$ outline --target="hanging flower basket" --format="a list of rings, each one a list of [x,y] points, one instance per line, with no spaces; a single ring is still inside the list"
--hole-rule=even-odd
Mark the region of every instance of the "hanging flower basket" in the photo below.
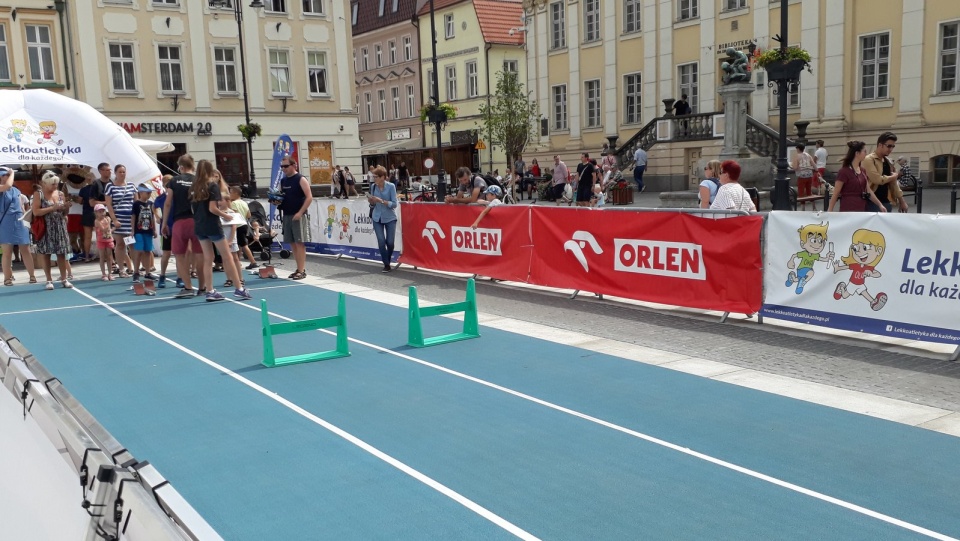
[[[448,103],[442,103],[437,106],[429,105],[425,105],[420,112],[420,118],[421,122],[428,122],[433,124],[440,123],[444,123],[457,117],[457,108]]]
[[[811,57],[807,51],[798,47],[788,47],[784,50],[777,48],[764,51],[757,51],[755,58],[756,65],[762,68],[767,72],[769,80],[799,80],[800,72],[805,68],[810,69],[810,63]]]
[[[262,134],[262,128],[260,124],[252,122],[248,124],[242,124],[238,125],[238,130],[246,140],[252,140]]]

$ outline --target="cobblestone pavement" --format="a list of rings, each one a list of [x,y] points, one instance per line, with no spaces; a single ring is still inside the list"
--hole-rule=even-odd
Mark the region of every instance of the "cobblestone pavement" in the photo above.
[[[691,356],[770,373],[954,411],[960,411],[960,362],[949,362],[922,351],[904,353],[891,350],[888,344],[876,344],[866,340],[837,337],[814,331],[799,330],[748,321],[732,321],[721,324],[715,316],[692,313],[668,313],[586,295],[570,300],[565,294],[480,280],[476,283],[481,312],[531,322],[670,352]],[[388,275],[380,274],[378,265],[345,259],[310,257],[307,261],[308,274],[404,295],[409,285],[417,285],[420,298],[441,303],[462,301],[464,279],[402,268]]]

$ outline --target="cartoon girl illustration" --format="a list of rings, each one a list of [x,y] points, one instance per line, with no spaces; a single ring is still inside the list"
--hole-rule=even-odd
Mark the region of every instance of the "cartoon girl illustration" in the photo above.
[[[851,270],[852,274],[849,281],[849,285],[842,282],[837,285],[834,294],[835,300],[846,299],[853,295],[859,295],[866,299],[873,310],[878,311],[885,305],[888,299],[887,294],[880,292],[875,297],[870,294],[865,284],[865,278],[881,278],[881,273],[875,270],[885,251],[886,245],[884,236],[879,232],[863,229],[859,229],[853,233],[849,254],[834,263],[834,272],[847,269]]]
[[[349,234],[350,212],[349,208],[343,207],[341,211],[341,215],[340,224],[342,229],[339,236],[340,240],[347,238],[349,242],[352,242],[352,235]]]
[[[36,142],[39,144],[52,143],[58,146],[63,145],[63,140],[54,140],[53,136],[57,135],[56,128],[57,130],[57,124],[53,121],[48,120],[39,122],[40,134],[41,138]]]
[[[792,254],[787,264],[787,268],[791,269],[785,283],[787,288],[797,283],[795,291],[797,295],[801,294],[805,285],[815,276],[814,263],[820,261],[830,264],[834,256],[831,243],[831,250],[826,255],[821,255],[827,242],[827,232],[829,223],[809,224],[802,227],[798,230],[802,251]]]
[[[23,135],[26,130],[27,124],[26,120],[18,119],[12,119],[10,122],[11,126],[8,130],[7,135],[8,139],[14,139],[17,143],[21,143]]]
[[[334,225],[337,221],[336,216],[336,209],[335,205],[331,204],[327,207],[327,217],[326,222],[325,233],[328,238],[332,238],[332,233]]]

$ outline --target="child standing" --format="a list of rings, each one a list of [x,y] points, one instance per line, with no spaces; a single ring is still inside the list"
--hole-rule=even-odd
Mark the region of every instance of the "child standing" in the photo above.
[[[140,282],[140,270],[142,265],[149,265],[149,256],[153,250],[153,240],[156,235],[156,223],[154,213],[153,204],[149,199],[153,189],[149,184],[140,184],[137,189],[137,199],[133,202],[132,213],[134,220],[133,226],[135,239],[133,247],[133,282]],[[149,272],[149,266],[147,266],[144,279],[155,280],[155,276]]]
[[[100,203],[95,206],[94,234],[96,241],[96,246],[98,250],[102,275],[102,281],[114,280],[112,273],[114,241],[112,234],[111,221],[107,214],[107,209],[104,204]]]

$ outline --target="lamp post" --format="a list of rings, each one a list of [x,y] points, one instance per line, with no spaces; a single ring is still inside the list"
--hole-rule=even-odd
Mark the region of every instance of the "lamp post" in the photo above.
[[[432,98],[434,107],[439,107],[438,63],[436,50],[437,38],[435,23],[434,0],[429,0],[430,22],[433,76],[430,82],[432,89]],[[441,137],[443,122],[438,114],[434,123],[436,132],[436,139],[438,158],[438,176],[437,195],[438,199],[442,199],[446,194],[447,185],[445,176]]]
[[[787,157],[787,139],[786,135],[787,125],[787,102],[790,80],[781,76],[776,82],[779,110],[779,134],[777,168],[774,187],[775,198],[773,206],[774,210],[790,210],[789,183]],[[788,44],[788,8],[787,2],[781,2],[780,6],[781,14],[781,28],[779,37],[781,53],[785,57]]]
[[[243,37],[241,0],[211,0],[210,6],[214,8],[233,8],[235,19],[237,23],[240,54],[242,93],[244,107],[245,121],[248,126],[251,122],[249,108],[245,61],[244,41]],[[245,136],[247,147],[247,153],[249,168],[249,172],[248,191],[252,197],[256,197],[257,189],[253,157],[252,140],[252,136]],[[249,7],[256,9],[265,7],[262,0],[253,0]]]

